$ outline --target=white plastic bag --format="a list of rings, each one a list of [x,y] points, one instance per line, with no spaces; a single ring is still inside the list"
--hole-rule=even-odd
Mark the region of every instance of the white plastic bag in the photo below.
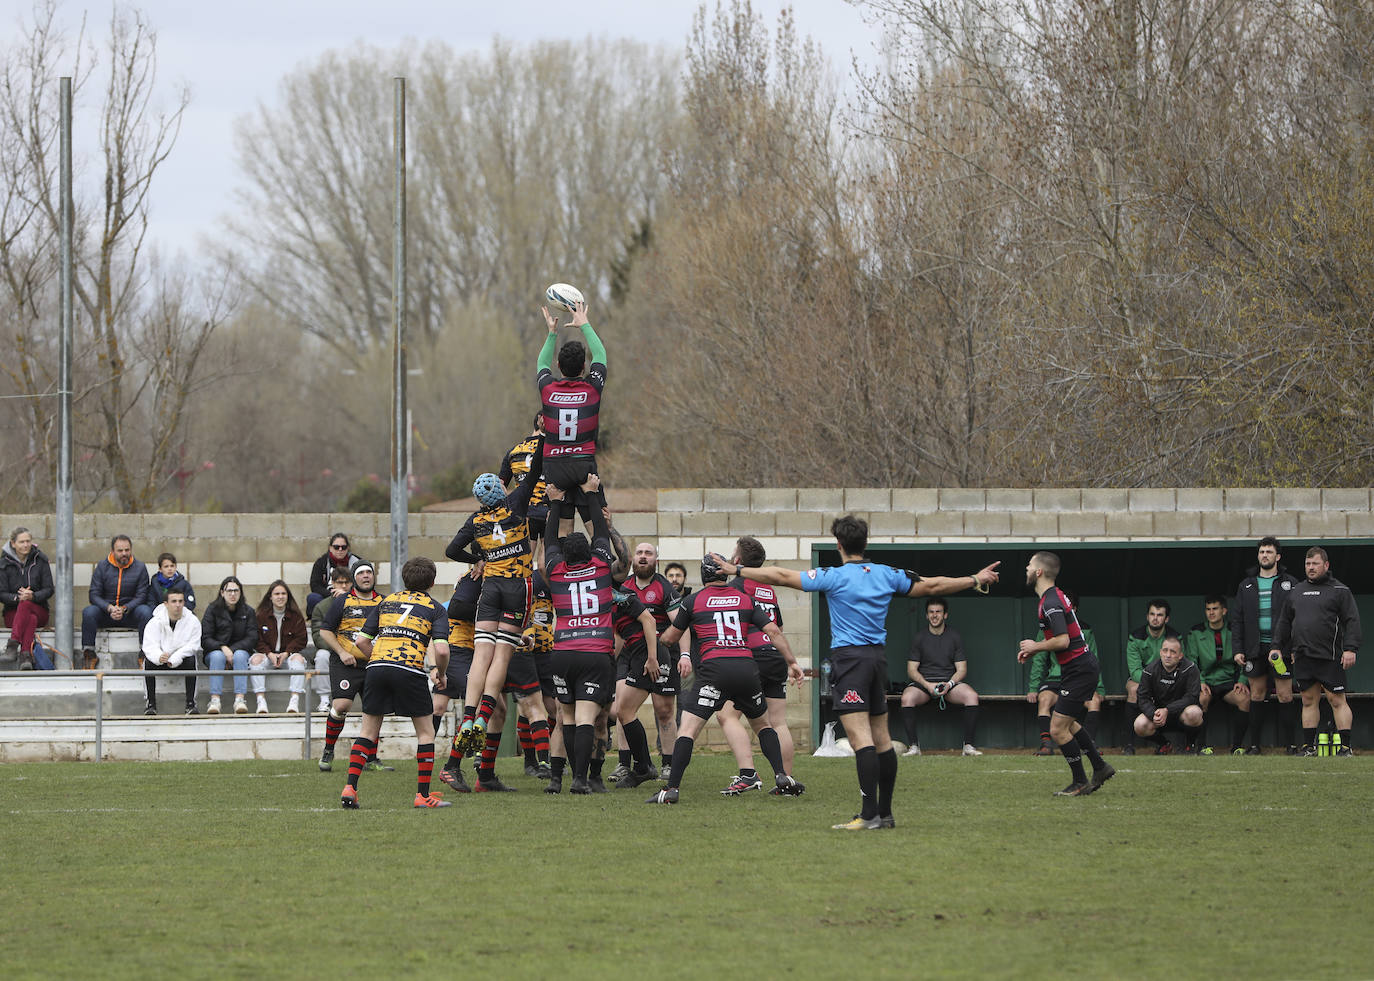
[[[848,747],[848,741],[844,739],[843,744],[835,738],[836,722],[832,722],[826,724],[820,744],[813,755],[819,757],[839,757],[854,756],[854,751]]]

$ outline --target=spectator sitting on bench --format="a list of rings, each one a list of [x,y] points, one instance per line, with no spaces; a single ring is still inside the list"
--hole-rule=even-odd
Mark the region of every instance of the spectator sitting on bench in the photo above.
[[[196,608],[196,599],[190,583],[183,574],[178,571],[176,558],[170,551],[159,554],[157,561],[159,571],[152,575],[150,582],[150,604],[155,606],[165,601],[166,593],[174,587],[180,587],[184,592],[186,610],[194,612]]]
[[[51,570],[47,559],[34,543],[29,529],[17,526],[11,534],[9,542],[0,552],[0,602],[4,606],[3,623],[12,630],[10,638],[0,659],[0,670],[17,666],[18,670],[31,670],[35,668],[33,645],[36,631],[47,625],[49,616],[48,601],[55,591]]]
[[[196,670],[195,657],[201,648],[201,626],[195,615],[185,608],[185,596],[180,587],[173,586],[166,591],[166,600],[155,609],[145,629],[142,644],[143,667],[145,671],[146,715],[157,716],[156,699],[156,673],[173,670],[188,672],[185,679],[186,715],[196,715]]]
[[[131,539],[123,534],[114,536],[109,555],[98,563],[92,571],[89,592],[89,604],[82,612],[82,651],[85,669],[95,669],[99,663],[94,647],[97,631],[103,628],[136,628],[141,643],[144,629],[154,612],[149,602],[150,577],[145,565],[134,557]]]
[[[948,605],[943,596],[932,596],[926,600],[927,628],[920,631],[913,641],[907,669],[910,680],[901,697],[902,714],[908,740],[908,748],[903,755],[920,755],[916,719],[916,708],[938,697],[954,705],[962,706],[963,740],[962,756],[983,755],[973,744],[979,701],[978,694],[966,680],[968,664],[959,633],[947,625]]]
[[[258,633],[256,651],[250,659],[249,669],[255,673],[252,678],[257,714],[268,714],[265,692],[267,670],[285,667],[301,670],[307,666],[303,652],[308,639],[305,619],[285,582],[278,580],[271,584],[257,608]],[[294,714],[300,711],[299,701],[306,688],[304,675],[292,675],[289,682],[291,695],[286,711]]]
[[[1158,658],[1164,638],[1173,637],[1181,640],[1177,632],[1169,626],[1170,604],[1162,597],[1150,601],[1147,608],[1146,623],[1130,633],[1127,640],[1125,654],[1127,672],[1125,710],[1126,733],[1122,749],[1123,755],[1135,755],[1135,738],[1138,732],[1135,721],[1140,711],[1137,694],[1143,668]]]
[[[305,612],[305,616],[310,616],[319,602],[330,599],[329,578],[331,569],[343,568],[351,574],[355,567],[366,560],[351,552],[351,546],[347,535],[341,532],[335,532],[331,537],[327,551],[315,561],[311,572]]]
[[[208,714],[220,714],[224,676],[218,673],[227,667],[237,671],[248,670],[250,658],[256,647],[259,630],[255,611],[244,597],[242,584],[237,577],[231,575],[222,580],[219,595],[205,610],[202,637],[205,664],[211,671]],[[234,714],[246,714],[248,710],[246,703],[247,677],[236,674],[232,679],[235,696]]]

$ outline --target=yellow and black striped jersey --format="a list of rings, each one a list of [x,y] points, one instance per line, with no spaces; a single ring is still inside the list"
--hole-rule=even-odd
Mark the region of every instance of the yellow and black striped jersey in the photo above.
[[[425,656],[431,642],[449,640],[449,623],[445,609],[424,591],[403,590],[389,595],[373,608],[361,633],[373,640],[373,649],[369,665],[392,664],[425,674]]]
[[[539,436],[530,436],[515,445],[506,455],[498,475],[503,484],[509,485],[512,480],[523,484],[530,470],[534,455],[542,452]],[[529,500],[529,507],[538,517],[548,505],[544,479],[540,477],[536,482]]]
[[[552,601],[546,589],[542,594],[537,592],[529,610],[527,624],[523,632],[523,637],[528,638],[529,645],[525,650],[529,653],[538,653],[551,652],[554,647],[554,637],[555,615]]]
[[[354,589],[333,600],[333,605],[322,622],[322,628],[333,632],[346,652],[364,663],[368,659],[358,649],[353,639],[355,632],[362,629],[372,609],[382,601],[382,595],[375,592],[369,595],[359,595]]]
[[[533,571],[532,548],[528,523],[523,510],[511,510],[511,499],[517,492],[495,507],[478,511],[471,515],[450,546],[448,555],[452,558],[455,549],[463,549],[470,543],[474,544],[485,561],[484,576],[492,578],[528,578]],[[466,557],[460,555],[458,561]]]

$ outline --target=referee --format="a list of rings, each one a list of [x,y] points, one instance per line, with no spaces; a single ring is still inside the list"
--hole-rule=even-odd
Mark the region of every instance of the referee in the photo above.
[[[840,567],[812,569],[804,573],[775,566],[743,567],[715,553],[712,557],[725,573],[758,582],[827,594],[831,626],[832,700],[855,754],[861,798],[861,812],[850,821],[833,826],[838,830],[872,830],[895,827],[891,806],[898,765],[886,719],[888,676],[885,623],[892,598],[945,595],[971,588],[983,589],[998,580],[997,561],[969,577],[922,577],[864,559],[868,535],[868,522],[851,515],[835,519],[831,527],[843,563]]]

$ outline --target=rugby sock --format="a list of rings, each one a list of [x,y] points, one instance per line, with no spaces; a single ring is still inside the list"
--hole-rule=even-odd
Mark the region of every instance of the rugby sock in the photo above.
[[[463,716],[463,720],[464,724],[473,722],[476,717],[476,706],[472,705],[465,705]]]
[[[593,725],[577,725],[574,730],[572,761],[574,779],[585,779],[588,773],[595,733]]]
[[[1081,726],[1074,739],[1082,753],[1087,756],[1094,770],[1100,770],[1104,765],[1104,761],[1091,736],[1085,728]]]
[[[519,745],[527,765],[533,765],[536,761],[530,720],[524,715],[519,715],[517,719],[517,734]]]
[[[479,708],[477,714],[477,721],[480,721],[483,727],[487,728],[495,710],[496,704],[496,699],[490,695],[484,694],[481,699]]]
[[[763,754],[768,761],[775,774],[781,774],[785,773],[780,743],[776,731],[769,725],[758,731],[759,744]],[[745,775],[745,770],[741,769],[741,775]]]
[[[907,739],[908,745],[912,746],[919,745],[916,710],[916,706],[903,706],[901,711],[903,724]]]
[[[325,743],[326,747],[332,749],[335,745],[342,731],[346,719],[342,716],[337,716],[331,707],[326,717],[326,722]]]
[[[380,736],[377,741],[372,743],[370,753],[368,757],[368,762],[375,761],[378,755],[380,743]]]
[[[1140,714],[1137,703],[1133,702],[1125,702],[1124,711],[1126,726],[1126,732],[1123,747],[1129,747],[1134,748],[1136,736],[1135,729],[1135,719]]]
[[[486,736],[478,766],[480,779],[485,773],[485,779],[491,779],[494,775],[494,769],[498,754],[502,734],[499,730]]]
[[[1152,741],[1161,746],[1165,745],[1169,742],[1168,738],[1162,730],[1158,729],[1148,738]]]
[[[375,753],[377,743],[360,736],[355,738],[350,755],[347,783],[356,789],[360,775],[371,754]]]
[[[436,735],[439,733],[442,725],[443,715],[438,713],[433,715],[433,724]]]
[[[531,747],[525,756],[527,763],[531,761],[532,754],[534,762],[548,763],[549,758],[549,722],[545,720],[538,720],[530,724],[530,737]]]
[[[1252,701],[1249,716],[1249,725],[1244,740],[1246,747],[1262,745],[1264,723],[1268,713],[1268,706],[1264,698]]]
[[[1295,734],[1299,726],[1300,702],[1295,698],[1288,701],[1279,703],[1280,737],[1280,744],[1285,746],[1295,744]]]
[[[675,751],[671,754],[660,754],[660,769],[669,767],[671,764],[672,756],[675,755]]]
[[[965,745],[973,745],[975,733],[978,710],[978,705],[965,705],[962,714],[964,738]]]
[[[878,767],[878,783],[877,814],[881,817],[891,816],[892,810],[892,802],[898,770],[898,762],[894,748],[877,755]]]
[[[1232,739],[1231,744],[1233,748],[1248,745],[1245,741],[1249,732],[1250,722],[1250,713],[1248,709],[1242,709],[1232,705]]]
[[[605,756],[594,756],[589,762],[588,769],[588,776],[591,778],[601,778]]]
[[[637,718],[622,726],[623,733],[630,748],[620,753],[620,762],[628,767],[632,767],[639,772],[647,772],[651,763],[651,752],[648,744],[646,731],[642,723]]]
[[[417,793],[423,796],[428,796],[429,792],[435,755],[435,747],[433,742],[425,744],[418,744],[416,749],[417,771]]]
[[[568,760],[562,756],[555,756],[551,758],[551,777],[556,780],[561,780]]]
[[[1040,737],[1042,741],[1050,740],[1050,715],[1039,715],[1036,719]]]
[[[1184,737],[1185,741],[1185,747],[1199,747],[1199,741],[1202,737],[1202,727],[1188,726],[1183,726]]]
[[[869,746],[856,751],[855,758],[859,784],[862,798],[860,816],[867,821],[877,816],[878,802],[878,791],[880,770],[875,747]]]
[[[1077,784],[1086,783],[1087,779],[1083,766],[1079,747],[1076,739],[1072,738],[1058,747],[1071,769],[1073,783]]]
[[[1351,741],[1352,729],[1344,729],[1342,730],[1338,730],[1338,735],[1340,739],[1340,745],[1344,747],[1351,747]]]
[[[689,763],[694,749],[694,739],[684,736],[679,736],[676,741],[670,761],[671,771],[668,788],[680,788],[683,774]]]
[[[457,747],[460,740],[460,735],[456,733],[453,739],[449,756],[444,768],[451,770],[456,770],[460,769],[462,760],[465,754]]]
[[[1308,747],[1315,747],[1317,743],[1317,727],[1308,728],[1303,726],[1302,732],[1304,745]]]
[[[1087,711],[1083,725],[1083,729],[1087,731],[1089,738],[1095,743],[1097,738],[1100,721],[1100,712],[1094,711]]]

